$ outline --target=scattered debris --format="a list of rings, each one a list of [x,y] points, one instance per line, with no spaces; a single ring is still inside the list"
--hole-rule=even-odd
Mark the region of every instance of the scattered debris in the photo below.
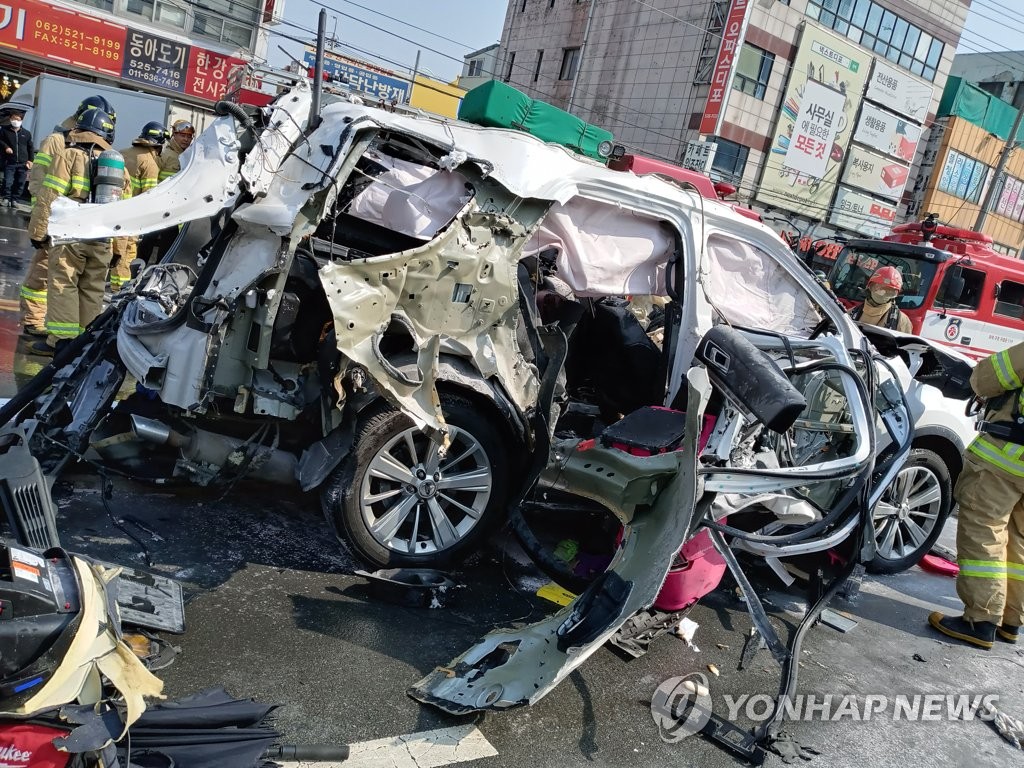
[[[694,635],[699,625],[691,619],[683,617],[673,631],[674,634],[684,640],[687,644],[689,648],[695,652],[701,651],[693,642]]]
[[[824,624],[843,633],[847,633],[858,625],[858,622],[845,613],[826,608],[821,612],[820,621]]]
[[[432,569],[383,569],[372,573],[360,570],[354,573],[367,579],[370,583],[371,594],[379,599],[409,607],[443,608],[449,604],[458,586],[446,573]]]
[[[927,662],[927,660],[922,656],[918,653],[914,653],[912,657],[914,661],[923,662]]]
[[[536,592],[537,596],[561,606],[568,606],[577,596],[554,582],[549,582],[541,587]]]
[[[919,564],[923,570],[940,575],[951,577],[956,577],[959,572],[959,566],[953,561],[930,554],[926,554],[922,558]]]
[[[710,663],[707,667],[709,671],[717,677],[720,676],[720,672],[716,665]]]
[[[760,649],[767,648],[767,644],[764,638],[760,634],[755,627],[751,627],[750,631],[746,639],[741,655],[741,658],[738,669],[743,670],[748,668],[752,662],[756,654]]]
[[[718,642],[717,647],[721,650],[729,650],[730,648],[731,647],[725,644],[719,643]]]
[[[1024,750],[1024,722],[1000,711],[992,704],[985,702],[982,706],[983,713],[988,716],[988,720],[996,731],[1008,742],[1020,750]]]
[[[782,733],[769,744],[769,750],[779,756],[785,764],[790,764],[798,761],[809,761],[821,753],[810,747],[802,745],[792,736],[788,734]]]
[[[677,612],[663,612],[653,608],[640,611],[626,621],[610,638],[611,644],[635,658],[639,658],[646,653],[654,639],[663,634],[674,631],[680,624],[681,614]]]

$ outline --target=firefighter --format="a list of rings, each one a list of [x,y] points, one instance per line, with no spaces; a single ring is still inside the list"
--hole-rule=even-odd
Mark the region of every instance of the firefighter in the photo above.
[[[78,118],[89,109],[99,109],[109,115],[112,121],[116,123],[116,118],[112,107],[102,96],[97,95],[85,98],[73,114],[56,127],[38,146],[28,178],[28,189],[34,203],[55,155],[64,150],[67,134],[75,128]],[[46,303],[48,275],[48,256],[46,248],[38,248],[34,253],[20,291],[20,306],[22,314],[23,331],[27,336],[46,337]]]
[[[1024,385],[1024,342],[1013,347],[985,358],[977,364],[970,380],[974,392],[986,402],[986,411],[977,436],[965,453],[963,470],[955,487],[955,497],[959,505],[957,537],[958,576],[957,592],[964,605],[962,617],[948,617],[937,611],[929,615],[929,624],[944,635],[981,648],[991,648],[996,638],[1016,644],[1024,613]]]
[[[192,143],[195,131],[192,123],[186,120],[177,120],[172,124],[171,137],[160,156],[160,169],[159,180],[162,181],[176,174],[180,169],[180,156]]]
[[[34,247],[48,249],[47,315],[46,319],[47,339],[31,345],[34,353],[51,357],[58,341],[75,337],[98,315],[102,307],[107,271],[112,255],[110,242],[106,240],[69,243],[53,247],[48,234],[51,204],[62,195],[78,201],[88,201],[92,193],[92,159],[109,148],[114,136],[114,123],[104,111],[95,108],[84,111],[76,121],[76,127],[68,135],[65,147],[54,156],[37,196],[29,224],[29,236]]]
[[[137,138],[133,140],[132,146],[121,153],[125,162],[125,174],[131,182],[126,194],[136,196],[156,187],[160,173],[159,160],[162,149],[167,138],[167,132],[163,124],[152,120],[144,126]],[[131,279],[130,265],[137,253],[138,239],[134,237],[115,238],[113,245],[113,258],[110,268],[110,281],[111,289],[116,292]]]
[[[896,300],[902,290],[903,284],[901,273],[895,267],[885,266],[876,270],[867,281],[867,296],[864,302],[851,313],[853,319],[863,323],[886,328],[908,334],[913,332],[910,319],[898,307]]]

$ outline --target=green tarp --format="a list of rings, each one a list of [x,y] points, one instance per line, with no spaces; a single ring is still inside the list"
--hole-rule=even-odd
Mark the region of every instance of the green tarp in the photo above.
[[[1008,138],[1018,111],[1008,103],[974,85],[968,83],[959,77],[950,77],[947,81],[937,113],[937,117],[957,116],[980,127],[1004,140]],[[1017,134],[1017,143],[1024,143],[1024,124]]]
[[[599,143],[606,141],[611,142],[614,138],[613,134],[578,118],[545,102],[532,99],[525,94],[500,81],[491,80],[467,92],[463,98],[458,113],[459,119],[488,127],[510,128],[525,131],[545,141],[560,144],[589,157],[602,161],[607,160],[598,153]]]

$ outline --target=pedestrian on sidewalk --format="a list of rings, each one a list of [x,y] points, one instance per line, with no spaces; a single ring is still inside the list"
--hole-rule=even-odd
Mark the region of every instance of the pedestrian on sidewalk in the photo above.
[[[24,112],[13,112],[7,125],[0,126],[0,149],[5,157],[4,178],[1,204],[5,204],[13,208],[24,194],[28,176],[35,153],[31,132],[23,126]]]
[[[29,225],[30,240],[35,247],[48,249],[47,313],[46,318],[47,340],[32,344],[32,352],[52,357],[58,341],[78,336],[101,311],[108,269],[112,255],[110,239],[53,245],[48,233],[51,205],[60,196],[83,202],[91,200],[93,158],[109,148],[114,136],[113,120],[100,109],[89,109],[78,118],[75,129],[69,133],[65,147],[55,155],[38,194]]]
[[[929,624],[941,634],[980,648],[991,648],[996,638],[1011,643],[1016,642],[1024,615],[1024,342],[979,361],[969,381],[975,393],[987,402],[984,417],[979,426],[979,434],[965,452],[964,466],[954,491],[958,504],[957,555],[959,570],[956,587],[965,608],[961,617],[949,617],[934,611],[929,617]]]

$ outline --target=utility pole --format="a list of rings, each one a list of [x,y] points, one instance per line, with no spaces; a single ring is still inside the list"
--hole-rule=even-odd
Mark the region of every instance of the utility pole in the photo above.
[[[409,100],[410,104],[407,106],[411,106],[411,102],[412,92],[415,88],[416,83],[416,79],[418,75],[420,62],[421,50],[417,49],[412,75]]]
[[[1018,132],[1024,119],[1024,108],[1018,110],[1012,129],[1002,151],[991,183],[988,188],[974,227],[974,231],[981,232],[986,221],[989,209],[996,198],[997,188],[1001,191],[1003,184],[999,181],[1012,152],[1017,146],[1017,138]]]
[[[591,0],[591,5],[589,9],[583,39],[579,51],[579,58],[576,72],[573,78],[567,105],[565,110],[571,114],[578,83],[582,74],[586,50],[598,0]]]

